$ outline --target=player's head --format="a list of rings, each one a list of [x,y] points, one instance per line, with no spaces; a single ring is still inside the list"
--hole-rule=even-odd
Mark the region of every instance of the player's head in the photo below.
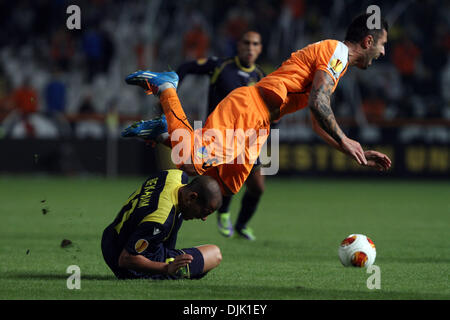
[[[185,220],[198,219],[206,220],[206,217],[218,209],[222,204],[222,192],[216,180],[208,176],[199,176],[195,178],[188,184],[180,189],[180,194],[179,203],[181,211]]]
[[[253,65],[262,51],[262,41],[261,36],[258,32],[254,31],[246,31],[242,36],[238,42],[237,46],[238,56],[240,61],[248,67],[253,66]]]
[[[377,59],[385,54],[385,45],[387,41],[388,23],[380,17],[380,28],[376,28],[372,29],[368,27],[368,20],[373,18],[371,14],[361,14],[353,20],[347,30],[345,41],[358,45],[362,56],[358,58],[356,66],[361,69],[365,69],[371,64],[373,59]]]

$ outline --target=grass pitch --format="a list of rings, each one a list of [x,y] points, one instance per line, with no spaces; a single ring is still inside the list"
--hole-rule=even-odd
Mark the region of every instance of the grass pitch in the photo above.
[[[342,299],[449,299],[450,233],[450,186],[448,181],[440,182],[377,180],[309,179],[300,178],[289,180],[269,177],[265,194],[250,225],[258,238],[255,242],[223,238],[216,230],[216,216],[212,214],[206,222],[196,221],[185,222],[178,236],[178,248],[210,243],[218,245],[222,249],[223,261],[219,267],[200,280],[159,281],[139,280],[117,281],[102,259],[100,244],[102,231],[113,219],[128,196],[143,182],[144,178],[123,178],[115,180],[94,178],[16,177],[4,176],[0,178],[0,299],[196,299],[253,299],[257,300]],[[340,264],[337,254],[338,243],[351,233],[361,233],[373,238],[377,248],[376,264],[381,269],[381,289],[368,290],[366,269],[345,268]],[[78,265],[81,270],[81,290],[69,290],[65,284],[69,275],[65,272],[69,265]],[[233,198],[232,207],[233,221],[240,204],[242,192]],[[72,245],[61,248],[62,239],[72,240]]]

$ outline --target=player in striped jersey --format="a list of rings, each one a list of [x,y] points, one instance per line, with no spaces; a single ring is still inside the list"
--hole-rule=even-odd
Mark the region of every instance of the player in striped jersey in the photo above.
[[[177,168],[160,172],[148,178],[127,200],[113,222],[104,230],[101,245],[103,255],[106,263],[119,279],[147,278],[158,279],[200,278],[212,269],[218,266],[221,260],[221,251],[216,245],[206,245],[183,249],[176,249],[177,234],[184,220],[199,219],[204,220],[222,204],[222,196],[220,188],[215,180],[209,177],[198,177],[188,184],[188,176]]]

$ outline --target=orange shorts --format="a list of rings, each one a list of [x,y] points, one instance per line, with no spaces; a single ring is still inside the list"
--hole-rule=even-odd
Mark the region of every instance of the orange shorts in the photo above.
[[[270,132],[270,115],[256,87],[241,87],[234,90],[225,98],[219,104],[209,116],[203,128],[193,130],[189,124],[178,100],[175,90],[165,90],[161,95],[160,99],[167,119],[170,138],[176,137],[177,142],[172,144],[173,151],[172,160],[174,160],[174,153],[182,156],[182,161],[173,161],[178,165],[192,163],[199,175],[209,175],[215,178],[222,186],[222,190],[228,190],[234,193],[238,192],[248,177]],[[183,138],[179,140],[180,134],[179,128],[189,133],[190,139],[185,135],[181,134]],[[185,148],[180,148],[180,140]]]

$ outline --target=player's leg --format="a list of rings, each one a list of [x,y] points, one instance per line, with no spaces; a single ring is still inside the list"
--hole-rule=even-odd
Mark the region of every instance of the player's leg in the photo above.
[[[246,181],[246,190],[241,203],[241,208],[237,220],[235,224],[235,229],[237,234],[249,240],[255,240],[256,238],[254,235],[253,230],[247,226],[257,209],[258,204],[263,193],[264,193],[265,183],[265,179],[261,172],[261,167],[255,167],[251,172]]]
[[[199,279],[203,277],[211,270],[215,268],[221,263],[222,257],[220,249],[215,245],[202,245],[197,247],[191,248],[187,248],[179,250],[169,250],[169,255],[173,257],[173,256],[181,254],[190,254],[193,258],[192,262],[187,265],[187,266],[180,269],[177,277],[180,278]]]
[[[174,72],[165,72],[159,73],[148,71],[137,71],[137,72],[130,74],[125,80],[128,84],[137,85],[145,89],[148,94],[153,94],[159,97],[160,103],[165,116],[164,118],[165,126],[169,135],[178,129],[182,129],[186,130],[190,133],[194,131],[188,121],[180,102],[176,91],[178,83],[178,75]],[[149,129],[143,128],[129,133],[135,133],[135,135],[142,136],[142,131],[148,134],[154,130],[153,127]],[[149,126],[153,122],[148,122]]]
[[[210,169],[231,163],[239,163],[238,158],[251,167],[258,156],[261,148],[264,143],[270,129],[270,116],[255,88],[242,87],[235,90],[219,103],[215,110],[209,115],[203,128],[193,131],[187,122],[187,118],[184,112],[175,89],[169,88],[158,91],[162,108],[167,119],[168,131],[172,141],[172,149],[179,143],[174,137],[175,130],[182,129],[189,130],[191,147],[190,152],[190,160],[198,174],[203,174]],[[181,143],[185,144],[184,137]],[[229,188],[234,194],[233,188]]]
[[[225,146],[224,141],[226,129],[232,129],[235,122],[234,118],[221,115],[214,112],[209,116],[204,128],[200,128],[194,132],[187,119],[176,92],[178,81],[178,76],[173,72],[158,73],[149,71],[138,71],[128,76],[125,81],[129,84],[138,85],[146,89],[148,94],[151,93],[159,96],[161,106],[164,113],[164,118],[151,120],[138,123],[137,128],[125,129],[125,136],[139,136],[139,131],[149,129],[145,134],[149,136],[155,132],[160,132],[165,123],[169,135],[172,149],[172,160],[179,168],[189,173],[196,174],[203,174],[206,170],[225,162],[225,158],[223,150]],[[202,132],[212,132],[217,135],[208,139]],[[235,117],[240,114],[227,113]],[[237,104],[242,103],[239,96]],[[233,100],[227,104],[237,103]],[[153,136],[153,140],[157,140],[158,137]]]
[[[178,75],[174,72],[157,73],[148,71],[139,71],[129,75],[126,79],[126,83],[140,86],[146,90],[147,94],[154,94],[158,96],[164,114],[161,118],[138,122],[127,128],[122,132],[122,136],[126,137],[137,136],[163,143],[173,148],[177,146],[182,150],[189,154],[184,154],[184,159],[189,159],[194,142],[193,135],[194,131],[188,121],[178,97],[176,90],[178,83]],[[197,175],[197,172],[192,164],[179,161],[174,161],[176,165],[190,175]],[[176,130],[182,130],[184,138],[179,140],[169,139]]]
[[[162,109],[167,120],[168,131],[169,137],[173,137],[175,131],[182,132],[183,138],[179,140],[168,138],[172,149],[177,147],[179,150],[183,150],[183,158],[186,159],[190,158],[190,161],[183,161],[180,159],[173,159],[177,156],[180,157],[180,155],[172,154],[172,159],[178,168],[193,176],[201,174],[192,163],[192,150],[194,147],[194,131],[187,118],[175,89],[169,88],[161,92],[159,96]]]
[[[220,264],[222,259],[222,255],[219,247],[215,245],[207,244],[209,245],[203,245],[196,247],[201,253],[203,257],[204,263],[203,269],[203,273],[205,273],[215,268]]]
[[[160,102],[167,120],[168,132],[171,136],[172,148],[178,147],[178,143],[181,143],[184,158],[190,158],[191,162],[185,168],[181,167],[185,163],[178,163],[174,161],[181,170],[193,170],[198,174],[205,174],[213,176],[221,186],[224,194],[233,194],[238,192],[251,170],[270,129],[270,115],[256,89],[249,87],[241,87],[234,90],[222,101],[208,118],[203,128],[194,132],[188,122],[176,92],[178,77],[175,73],[154,73],[148,72],[138,72],[127,77],[127,83],[141,85],[160,97]],[[236,153],[233,138],[231,144],[226,140],[229,130],[245,132],[253,130],[257,138],[256,143],[249,147],[244,142],[244,150],[240,150]],[[189,139],[175,140],[173,134],[178,129],[186,130]],[[244,163],[237,166],[238,170],[234,171],[234,159],[244,155]],[[211,131],[216,135],[205,139],[205,134]],[[266,133],[261,135],[260,129],[264,129]],[[224,171],[218,167],[230,167]],[[186,151],[190,157],[184,157]],[[246,135],[243,140],[249,141]],[[196,143],[200,140],[200,144]]]
[[[231,203],[232,197],[231,195],[224,195],[223,198],[222,205],[217,211],[217,219],[218,229],[219,233],[226,237],[231,237],[233,234],[233,228],[231,220],[231,214],[229,208]]]

